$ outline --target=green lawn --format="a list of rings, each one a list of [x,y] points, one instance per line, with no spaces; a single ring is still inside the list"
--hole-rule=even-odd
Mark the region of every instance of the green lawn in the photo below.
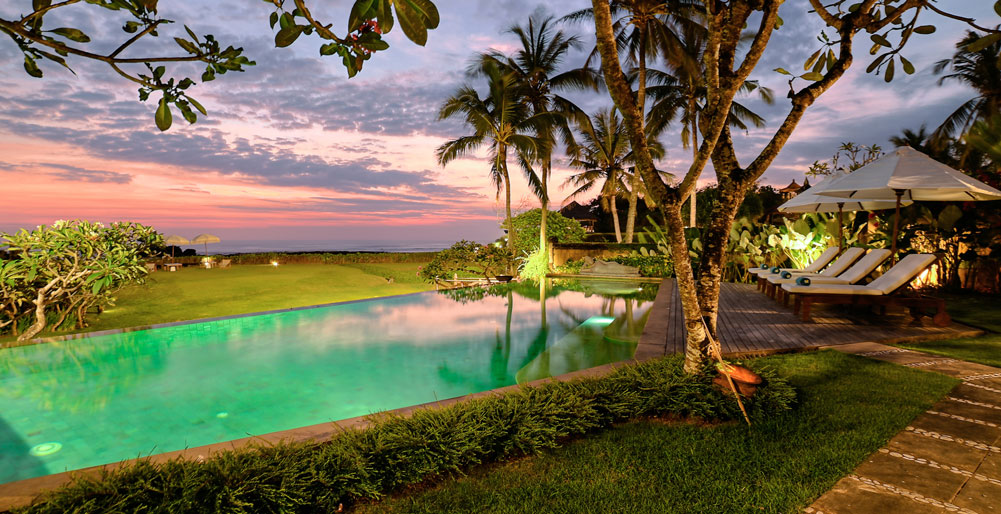
[[[997,295],[973,294],[963,295],[946,295],[947,309],[950,315],[955,321],[993,332],[1001,333],[1001,304]]]
[[[342,265],[306,264],[287,264],[276,268],[266,265],[245,265],[222,269],[186,267],[176,272],[158,271],[148,276],[146,284],[126,287],[118,295],[117,304],[98,316],[90,317],[91,325],[86,331],[102,330],[311,305],[409,293],[426,290],[431,287],[416,276],[419,263],[386,263],[378,264],[361,263]],[[40,337],[65,334],[70,332],[43,332]],[[13,337],[0,338],[0,342],[13,341]]]
[[[897,346],[919,351],[982,364],[990,366],[1001,367],[1001,334],[989,334],[981,337],[940,341],[934,341],[912,344],[902,344]]]
[[[519,512],[575,513],[582,512],[679,513],[799,512],[954,386],[957,381],[944,376],[831,351],[812,353],[766,357],[765,361],[796,385],[801,395],[799,407],[787,414],[749,428],[736,424],[708,427],[651,420],[632,422],[570,443],[557,450],[512,462],[475,469],[468,476],[404,493],[378,503],[357,507],[359,513]]]

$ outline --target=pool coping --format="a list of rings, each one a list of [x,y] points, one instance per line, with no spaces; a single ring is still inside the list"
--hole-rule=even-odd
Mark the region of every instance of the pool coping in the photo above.
[[[603,376],[618,368],[665,356],[668,316],[653,316],[657,310],[667,309],[672,292],[670,288],[661,287],[656,296],[633,358],[564,374],[431,402],[307,426],[140,457],[158,463],[178,459],[203,460],[215,453],[242,448],[254,443],[273,444],[281,441],[290,442],[323,441],[342,431],[370,427],[374,418],[386,415],[406,416],[418,410],[440,408],[475,399],[506,394],[524,387],[536,387],[552,381],[566,382],[581,378]],[[0,513],[32,504],[41,493],[69,483],[76,475],[98,477],[102,470],[113,470],[140,459],[130,459],[121,461],[62,472],[0,484]],[[420,292],[304,307],[300,307],[255,313],[153,325],[136,330],[116,329],[102,332],[117,333],[236,318],[262,314],[275,313],[420,294],[425,292]],[[59,341],[92,335],[98,332],[59,336]]]

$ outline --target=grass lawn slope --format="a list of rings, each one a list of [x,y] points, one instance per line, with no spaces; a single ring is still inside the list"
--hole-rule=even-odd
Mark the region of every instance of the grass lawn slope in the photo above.
[[[644,513],[793,513],[801,510],[952,388],[956,381],[945,376],[829,351],[777,356],[762,359],[798,388],[800,399],[797,409],[749,428],[735,423],[710,427],[653,420],[635,421],[573,442],[562,448],[533,457],[475,470],[465,477],[397,495],[382,502],[359,506],[358,513],[537,513],[615,512]]]
[[[91,325],[84,331],[93,331],[271,310],[410,293],[427,290],[430,286],[416,276],[420,263],[361,263],[340,265],[318,264],[290,264],[274,267],[267,265],[241,265],[223,269],[210,269],[186,267],[176,272],[158,271],[148,276],[146,284],[126,287],[117,296],[117,305],[90,317]],[[43,332],[40,337],[66,334],[71,332]],[[4,337],[0,342],[12,342],[14,337]]]

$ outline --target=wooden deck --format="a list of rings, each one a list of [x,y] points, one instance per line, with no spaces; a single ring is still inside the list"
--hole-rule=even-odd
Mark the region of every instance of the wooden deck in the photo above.
[[[815,306],[812,323],[803,323],[791,311],[757,290],[753,284],[724,283],[721,290],[718,335],[724,353],[731,356],[768,354],[777,352],[813,349],[826,346],[864,342],[892,343],[978,336],[983,332],[954,322],[946,327],[938,327],[928,318],[922,318],[922,325],[912,325],[910,316],[901,309],[890,309],[885,317],[876,315],[864,308],[850,309],[845,306]],[[675,280],[665,280],[662,284],[637,353],[639,359],[684,351],[685,329],[677,286]]]

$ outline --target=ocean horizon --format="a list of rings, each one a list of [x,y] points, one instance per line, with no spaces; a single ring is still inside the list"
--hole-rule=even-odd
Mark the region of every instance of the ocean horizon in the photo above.
[[[433,252],[442,250],[452,245],[455,241],[429,241],[425,240],[415,241],[387,240],[312,240],[224,240],[219,243],[209,244],[208,249],[209,254],[228,254],[278,252],[387,252],[400,253]],[[203,254],[206,246],[199,244],[189,244],[180,246],[185,249],[192,248],[197,250],[198,254]]]

